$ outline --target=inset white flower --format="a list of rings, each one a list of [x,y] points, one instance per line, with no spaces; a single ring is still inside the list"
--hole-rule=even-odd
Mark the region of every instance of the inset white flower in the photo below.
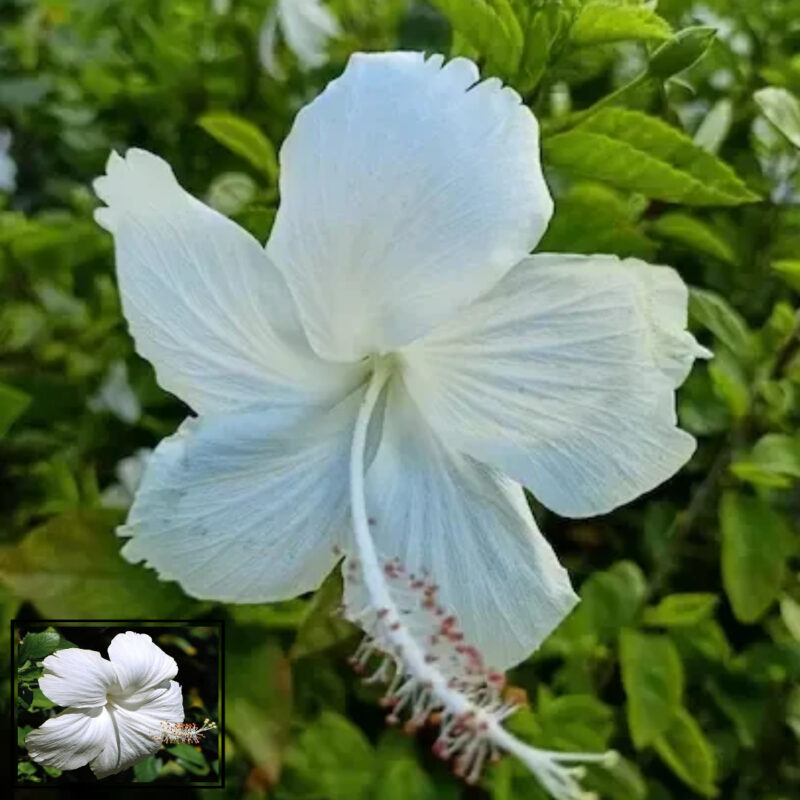
[[[321,0],[275,0],[263,24],[259,37],[259,54],[263,67],[274,77],[281,80],[284,76],[277,55],[278,32],[281,32],[289,48],[297,58],[302,68],[309,69],[321,66],[327,59],[327,47],[329,40],[339,35],[340,31],[337,19]]]
[[[108,648],[109,661],[95,651],[73,648],[60,650],[43,660],[44,674],[39,680],[39,688],[52,702],[67,708],[28,734],[25,741],[29,755],[36,762],[63,770],[77,769],[88,764],[99,779],[126,769],[156,753],[161,746],[158,737],[164,723],[181,723],[184,717],[181,687],[174,679],[178,665],[145,634],[129,631],[115,636]]]

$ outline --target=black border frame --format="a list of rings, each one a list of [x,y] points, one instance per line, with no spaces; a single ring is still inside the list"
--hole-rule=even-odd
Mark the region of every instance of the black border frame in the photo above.
[[[18,625],[23,624],[28,627],[68,626],[77,627],[91,627],[111,625],[145,628],[149,626],[167,627],[214,626],[219,627],[219,713],[218,728],[219,783],[197,782],[177,783],[125,783],[105,784],[100,780],[90,783],[75,783],[70,786],[83,790],[99,790],[104,792],[129,789],[166,791],[185,788],[226,789],[225,750],[225,663],[226,651],[225,622],[224,618],[179,620],[151,619],[14,619],[10,621],[11,652],[10,663],[10,735],[9,768],[13,781],[10,785],[13,789],[50,790],[62,790],[68,787],[54,783],[39,784],[18,782],[16,764],[17,736],[17,694],[16,675],[17,643],[15,633]]]

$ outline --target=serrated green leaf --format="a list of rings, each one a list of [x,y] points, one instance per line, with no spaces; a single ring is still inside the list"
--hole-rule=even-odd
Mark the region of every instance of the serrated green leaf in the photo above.
[[[722,540],[721,553],[723,585],[735,615],[741,622],[752,623],[760,619],[781,593],[786,567],[786,542],[788,538],[786,523],[782,516],[762,499],[727,491],[720,504],[719,515]]]
[[[627,6],[604,2],[594,2],[581,8],[570,30],[570,41],[578,46],[605,44],[628,40],[665,40],[672,37],[672,29],[669,23],[649,8],[638,6]]]
[[[661,120],[638,111],[607,107],[591,115],[572,129],[545,139],[543,143],[545,161],[570,173],[602,182],[655,199],[695,206],[734,205],[751,202],[758,199],[725,163],[698,147],[684,134]]]
[[[0,383],[0,438],[4,436],[8,431],[13,423],[21,416],[30,404],[31,400],[29,395],[11,386]]]
[[[205,114],[198,119],[197,124],[223,146],[245,159],[272,182],[276,180],[278,169],[275,150],[269,139],[251,122],[231,113],[219,111]]]
[[[707,593],[683,593],[669,595],[663,598],[657,606],[645,609],[643,615],[643,621],[646,625],[662,627],[681,627],[694,625],[708,618],[712,615],[718,599],[716,595]]]
[[[800,100],[788,90],[777,87],[767,87],[756,92],[754,97],[762,112],[766,117],[780,132],[790,142],[796,147],[800,149]]]
[[[511,76],[518,70],[523,48],[523,32],[510,0],[431,0],[432,4],[445,15],[453,27],[478,53],[486,58],[489,71],[498,73],[504,76]]]
[[[669,729],[674,715],[681,705],[684,687],[684,674],[679,654],[671,640],[663,635],[645,634],[629,629],[622,632],[620,639],[620,663],[623,685],[628,699],[627,710],[628,724],[634,744],[639,749],[652,743]]]
[[[69,617],[74,618],[183,618],[200,611],[205,607],[187,598],[175,584],[159,581],[154,572],[127,562],[119,555],[120,540],[114,535],[116,514],[100,511],[79,511],[66,513],[35,529],[15,546],[0,550],[0,577],[17,597],[31,601],[45,618]]]
[[[735,265],[738,260],[733,248],[712,226],[704,221],[685,213],[679,212],[671,212],[662,215],[650,225],[650,231],[661,238],[677,242],[699,252],[707,254],[728,264]]]
[[[776,271],[787,284],[800,293],[800,259],[779,259],[771,263],[771,268]]]
[[[718,793],[715,786],[716,774],[716,760],[711,746],[696,721],[686,709],[680,708],[674,713],[670,727],[654,743],[655,748],[664,763],[686,784],[704,796],[713,797]]]
[[[697,26],[680,30],[672,40],[663,44],[652,53],[648,66],[649,75],[659,80],[664,81],[694,66],[708,51],[715,38],[716,31],[713,27]]]

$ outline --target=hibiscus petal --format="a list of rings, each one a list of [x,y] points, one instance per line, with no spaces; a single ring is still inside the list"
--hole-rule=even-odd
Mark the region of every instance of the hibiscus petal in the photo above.
[[[168,686],[153,695],[148,703],[133,710],[114,703],[108,707],[108,712],[113,723],[113,735],[108,737],[102,751],[91,763],[91,767],[97,778],[103,778],[126,769],[153,755],[160,749],[161,745],[157,738],[162,731],[161,722],[182,722],[184,718],[183,702],[180,685],[172,680]]]
[[[39,680],[39,687],[50,700],[58,705],[79,708],[103,707],[106,703],[107,694],[117,688],[116,674],[110,662],[95,651],[76,648],[68,648],[57,651],[43,660],[44,673]]]
[[[330,412],[319,412],[291,426],[280,411],[266,409],[187,420],[176,435],[162,441],[149,461],[142,485],[121,535],[132,537],[121,552],[132,562],[144,559],[166,580],[176,580],[193,596],[230,602],[258,602],[285,599],[315,588],[335,564],[333,549],[345,520],[347,505],[347,461],[352,430],[361,393],[355,393]]]
[[[109,206],[96,211],[97,221],[113,233],[122,305],[139,353],[154,364],[160,384],[201,413],[228,410],[265,402],[286,406],[343,397],[342,386],[351,385],[352,371],[324,364],[311,351],[293,311],[292,300],[282,278],[268,260],[258,242],[243,229],[189,195],[178,184],[168,164],[147,151],[131,149],[124,158],[112,152],[105,176],[95,180],[95,191]]]
[[[476,461],[447,448],[430,429],[400,383],[390,386],[381,441],[375,458],[366,475],[367,506],[378,551],[387,562],[397,556],[408,571],[420,575],[425,569],[439,588],[438,601],[457,617],[467,642],[479,648],[487,666],[505,670],[530,655],[568,613],[577,601],[567,574],[535,524],[520,486]],[[348,607],[361,607],[360,584],[347,584],[345,600]]]
[[[491,287],[538,242],[550,218],[552,203],[540,169],[538,123],[514,91],[493,78],[480,83],[476,65],[459,57],[443,65],[443,57],[408,53],[353,54],[343,75],[300,113],[281,151],[281,203],[266,251],[289,283],[312,347],[325,358],[347,361],[409,342]]]
[[[409,390],[430,423],[450,444],[497,468],[529,487],[544,504],[564,516],[580,517],[604,513],[639,496],[673,475],[693,455],[695,440],[676,426],[674,389],[687,375],[694,358],[709,355],[686,330],[687,289],[674,270],[610,256],[542,256],[527,258],[490,293],[459,316],[405,350],[405,379]]]
[[[114,636],[108,648],[109,658],[116,673],[122,694],[129,697],[138,693],[148,691],[177,675],[177,665],[175,660],[154,643],[149,635],[130,631]]]
[[[40,727],[28,732],[25,742],[28,753],[33,760],[43,765],[64,770],[77,769],[87,764],[100,753],[108,739],[113,735],[111,719],[105,707],[82,710],[70,708],[47,720]]]

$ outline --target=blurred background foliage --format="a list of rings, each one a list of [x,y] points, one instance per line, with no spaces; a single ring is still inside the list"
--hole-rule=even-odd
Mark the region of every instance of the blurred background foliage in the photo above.
[[[65,771],[36,763],[26,754],[25,737],[33,728],[37,728],[60,710],[39,688],[38,681],[44,671],[42,661],[57,650],[74,647],[96,651],[104,658],[108,658],[108,646],[116,635],[131,630],[149,635],[157,645],[175,660],[178,666],[177,680],[181,685],[186,723],[193,723],[200,729],[206,719],[219,720],[220,685],[222,676],[220,659],[221,629],[219,625],[129,626],[89,625],[85,623],[49,625],[23,622],[15,624],[12,632],[15,651],[14,672],[16,676],[15,710],[16,746],[16,777],[19,784],[56,785],[60,787],[94,786],[98,783],[89,766]],[[154,755],[129,769],[103,779],[103,784],[128,785],[137,783],[181,785],[196,783],[220,784],[217,731],[212,731],[196,745],[185,743],[166,744]]]
[[[511,682],[529,703],[510,723],[520,736],[557,749],[618,749],[624,757],[614,770],[591,772],[586,784],[606,800],[664,800],[719,796],[729,800],[791,800],[800,796],[800,611],[798,510],[800,467],[800,359],[797,348],[800,265],[800,1],[790,0],[326,0],[338,24],[315,58],[291,46],[287,16],[294,0],[0,0],[0,124],[17,169],[0,194],[0,573],[4,618],[152,618],[224,616],[228,619],[226,796],[291,800],[542,799],[540,788],[510,759],[489,770],[480,788],[464,788],[429,754],[430,734],[410,739],[384,727],[375,689],[361,685],[344,666],[355,632],[333,615],[341,588],[333,576],[314,597],[268,606],[219,607],[195,601],[118,557],[113,527],[123,517],[149,448],[175,428],[187,410],[156,386],[150,366],[134,355],[118,308],[110,238],[93,223],[90,180],[101,172],[110,149],[139,145],[166,157],[185,187],[265,239],[277,205],[276,152],[299,108],[319,92],[355,49],[413,48],[467,55],[518,89],[542,121],[544,161],[557,210],[541,249],[632,255],[675,266],[692,287],[691,325],[717,357],[698,366],[678,396],[681,424],[699,438],[698,453],[681,474],[648,496],[602,519],[569,522],[536,507],[537,519],[572,574],[584,601],[538,653],[512,673]]]

